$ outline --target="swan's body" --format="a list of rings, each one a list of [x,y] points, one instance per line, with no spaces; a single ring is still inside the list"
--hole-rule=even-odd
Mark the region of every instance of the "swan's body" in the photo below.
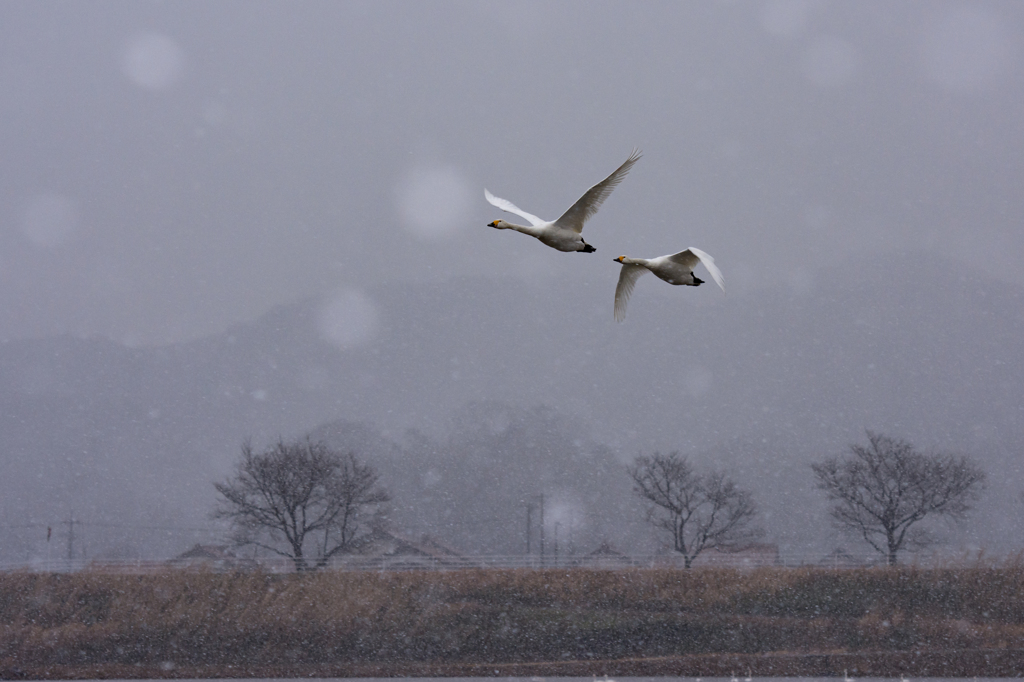
[[[520,209],[509,201],[494,196],[485,188],[485,198],[491,204],[505,211],[519,216],[530,222],[529,226],[519,225],[500,220],[495,220],[487,225],[499,229],[511,229],[534,237],[545,244],[562,252],[592,252],[596,249],[584,241],[581,234],[584,224],[599,208],[603,202],[626,175],[641,155],[640,150],[634,150],[628,159],[618,168],[606,178],[591,188],[555,221],[545,221]]]
[[[684,251],[651,259],[633,258],[621,256],[613,260],[622,264],[615,295],[614,308],[614,316],[617,322],[625,319],[627,304],[638,278],[651,271],[659,278],[673,285],[681,285],[698,286],[704,282],[693,274],[694,267],[701,262],[724,292],[724,281],[721,273],[710,255],[693,246]]]

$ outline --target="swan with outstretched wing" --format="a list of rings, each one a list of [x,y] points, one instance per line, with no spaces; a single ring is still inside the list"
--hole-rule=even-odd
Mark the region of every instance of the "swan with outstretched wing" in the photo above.
[[[528,221],[531,225],[519,225],[502,220],[495,220],[487,225],[499,229],[511,229],[534,237],[543,243],[560,251],[593,253],[595,248],[583,240],[582,231],[585,222],[595,214],[604,201],[621,181],[641,156],[641,151],[634,149],[629,158],[605,179],[592,187],[555,221],[545,221],[519,208],[510,201],[494,196],[485,188],[484,193],[487,202],[502,210],[519,216]]]
[[[635,258],[621,256],[613,260],[622,264],[615,293],[614,306],[614,318],[620,322],[625,319],[627,303],[639,278],[648,272],[652,272],[659,278],[673,285],[699,286],[705,282],[693,274],[694,269],[700,262],[707,269],[715,283],[725,292],[724,282],[721,272],[710,255],[694,246],[683,251],[651,259]]]

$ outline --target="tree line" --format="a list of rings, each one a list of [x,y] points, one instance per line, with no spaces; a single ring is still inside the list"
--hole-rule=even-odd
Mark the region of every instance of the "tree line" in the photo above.
[[[219,498],[212,516],[229,521],[235,546],[253,545],[292,560],[297,572],[322,568],[336,555],[354,552],[386,518],[390,496],[373,465],[361,462],[353,452],[334,451],[322,442],[307,438],[289,442],[281,441],[257,453],[247,441],[231,478],[214,484]],[[867,444],[853,444],[845,454],[810,464],[817,485],[830,503],[828,514],[836,529],[861,539],[882,555],[889,566],[897,564],[900,551],[925,548],[938,542],[938,538],[919,523],[928,517],[962,521],[982,494],[986,475],[973,459],[958,454],[921,452],[907,441],[867,431]],[[699,470],[677,452],[666,454],[637,455],[624,472],[631,478],[633,492],[644,504],[645,520],[666,535],[688,569],[702,552],[710,550],[733,551],[750,545],[766,534],[757,523],[758,509],[751,492],[743,489],[722,469]]]

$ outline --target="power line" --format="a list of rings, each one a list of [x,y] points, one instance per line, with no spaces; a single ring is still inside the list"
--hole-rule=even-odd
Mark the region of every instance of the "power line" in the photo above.
[[[214,527],[192,527],[126,524],[110,522],[82,521],[76,518],[74,521],[74,526],[84,526],[118,528],[145,530],[160,530],[194,532],[220,532],[221,529]],[[50,528],[55,524],[41,523],[29,523],[27,524],[0,524],[0,528],[7,529]],[[69,521],[63,521],[62,523],[66,525]]]
[[[123,524],[108,522],[89,522],[75,521],[79,524],[98,527],[125,528],[147,530],[165,530],[178,531],[201,532],[218,532],[222,530],[214,527],[190,527],[168,526],[157,526],[143,525]]]

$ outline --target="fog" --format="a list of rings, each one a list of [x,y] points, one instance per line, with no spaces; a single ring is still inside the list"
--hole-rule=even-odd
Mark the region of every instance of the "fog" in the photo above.
[[[868,429],[911,440],[923,451],[957,452],[976,458],[990,477],[978,509],[961,527],[940,526],[950,552],[1021,550],[1024,420],[1024,117],[1024,7],[1015,2],[723,1],[698,3],[380,2],[25,2],[0,4],[0,562],[32,559],[46,553],[46,526],[62,544],[71,513],[80,519],[91,557],[166,557],[219,536],[207,514],[246,437],[259,445],[312,432],[376,465],[396,500],[392,522],[407,533],[430,533],[468,553],[523,552],[524,500],[542,493],[573,551],[589,551],[605,540],[627,551],[654,551],[660,545],[631,496],[625,466],[636,454],[679,450],[701,466],[725,468],[755,494],[767,539],[789,554],[812,557],[838,546],[865,548],[833,531],[807,463],[841,453]],[[635,146],[645,154],[583,231],[596,254],[559,253],[526,236],[485,226],[503,213],[483,201],[483,187],[549,220],[624,161]],[[727,287],[670,287],[652,277],[639,281],[624,324],[611,318],[619,255],[654,257],[692,246],[714,255]]]

